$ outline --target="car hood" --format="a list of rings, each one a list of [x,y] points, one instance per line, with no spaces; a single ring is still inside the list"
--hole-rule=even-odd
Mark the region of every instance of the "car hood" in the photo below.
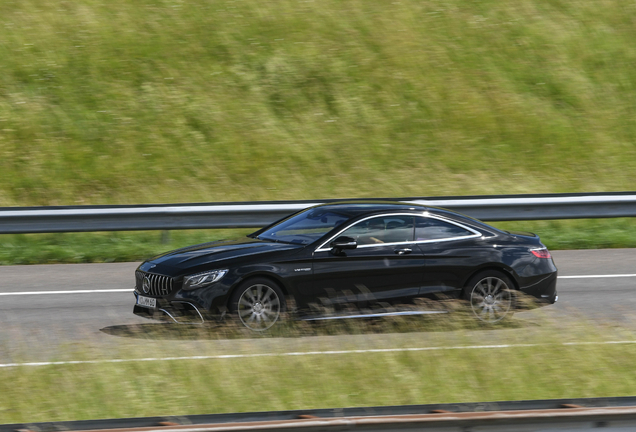
[[[178,269],[184,269],[203,265],[214,262],[260,254],[278,251],[290,250],[302,248],[303,245],[270,242],[249,238],[244,239],[220,241],[195,245],[165,253],[145,262],[140,267],[141,270],[148,271],[152,266],[159,267],[168,267]]]

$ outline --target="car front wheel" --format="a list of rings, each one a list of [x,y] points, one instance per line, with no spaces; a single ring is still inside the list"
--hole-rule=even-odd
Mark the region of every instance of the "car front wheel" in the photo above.
[[[286,303],[284,295],[282,291],[273,281],[263,278],[255,278],[246,281],[239,286],[233,295],[230,303],[231,311],[237,315],[241,323],[250,330],[257,331],[264,331],[270,328],[281,319],[281,315],[286,309]]]
[[[502,273],[495,271],[487,271],[479,274],[472,278],[467,287],[466,296],[474,316],[483,321],[489,323],[494,323],[502,320],[512,315],[513,311],[513,285],[510,279]]]

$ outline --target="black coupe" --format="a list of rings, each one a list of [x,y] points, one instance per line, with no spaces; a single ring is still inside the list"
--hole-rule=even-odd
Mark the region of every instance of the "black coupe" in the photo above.
[[[298,212],[239,240],[206,243],[165,253],[141,264],[136,271],[134,314],[150,318],[202,323],[214,317],[235,314],[243,325],[255,331],[266,330],[276,323],[293,299],[295,314],[301,319],[341,318],[348,316],[368,316],[368,311],[379,311],[379,315],[390,313],[418,313],[411,309],[400,312],[383,312],[380,306],[405,304],[419,297],[465,299],[476,317],[487,322],[497,322],[512,313],[518,292],[524,293],[542,304],[553,304],[558,298],[556,288],[557,270],[548,250],[535,234],[503,231],[477,220],[449,210],[401,202],[342,202],[316,206]],[[363,305],[366,313],[352,313],[351,305]]]

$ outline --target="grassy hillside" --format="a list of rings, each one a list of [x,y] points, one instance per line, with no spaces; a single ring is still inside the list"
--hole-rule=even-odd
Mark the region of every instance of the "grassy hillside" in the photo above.
[[[449,0],[354,1],[244,0],[110,0],[19,0],[0,3],[0,206],[175,202],[346,197],[633,190],[636,153],[636,4],[619,0],[531,0],[516,2]]]

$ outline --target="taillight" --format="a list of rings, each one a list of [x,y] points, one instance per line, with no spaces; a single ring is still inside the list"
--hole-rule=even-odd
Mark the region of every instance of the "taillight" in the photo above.
[[[535,249],[531,250],[532,254],[538,258],[547,259],[551,258],[551,255],[547,248],[542,248],[540,249]]]

